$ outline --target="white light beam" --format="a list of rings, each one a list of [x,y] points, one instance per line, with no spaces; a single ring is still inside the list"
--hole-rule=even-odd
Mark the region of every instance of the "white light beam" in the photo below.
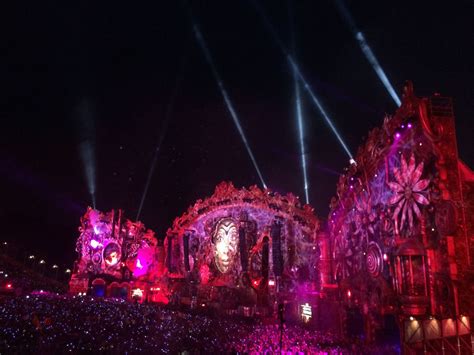
[[[239,119],[230,99],[215,65],[213,61],[209,50],[206,44],[202,34],[196,23],[193,27],[196,38],[211,69],[218,86],[224,99],[227,108],[239,133],[260,180],[264,188],[267,188],[262,175],[244,132]]]

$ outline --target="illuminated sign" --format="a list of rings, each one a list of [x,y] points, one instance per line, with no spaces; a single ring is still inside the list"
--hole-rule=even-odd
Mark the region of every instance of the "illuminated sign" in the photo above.
[[[306,304],[301,305],[301,316],[304,322],[309,322],[309,321],[312,317],[312,308],[308,303],[304,303]]]

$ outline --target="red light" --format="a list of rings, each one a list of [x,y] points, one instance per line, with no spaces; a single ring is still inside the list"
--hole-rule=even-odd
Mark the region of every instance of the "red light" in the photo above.
[[[11,289],[12,288],[12,284],[8,284],[7,283],[6,288]]]
[[[348,298],[351,298],[352,294],[350,290],[348,290],[347,293]]]
[[[258,281],[256,280],[254,280],[253,283],[254,286],[258,286]]]
[[[275,281],[273,280],[269,280],[268,283],[269,286],[274,286],[275,285]]]

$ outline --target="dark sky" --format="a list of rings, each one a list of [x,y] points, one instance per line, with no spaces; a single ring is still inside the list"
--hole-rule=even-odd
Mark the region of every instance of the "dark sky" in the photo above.
[[[157,1],[151,6],[139,5],[135,2],[114,2],[110,4],[94,1],[65,2],[58,4],[31,1],[18,4],[2,12],[4,16],[2,71],[0,174],[0,207],[1,239],[14,240],[51,259],[71,265],[80,217],[91,202],[78,145],[87,139],[93,143],[96,165],[97,207],[102,210],[123,208],[129,218],[135,218],[168,106],[174,97],[174,105],[141,217],[142,221],[162,238],[176,216],[180,215],[197,199],[209,196],[221,180],[232,180],[237,187],[259,184],[258,178],[220,94],[210,70],[194,38],[186,8],[181,1]],[[249,0],[233,1],[194,1],[191,6],[233,102],[267,184],[280,193],[292,192],[304,198],[295,116],[292,76],[284,57]],[[473,7],[471,1],[440,2],[424,1],[348,1],[348,7],[399,94],[405,80],[412,80],[419,96],[437,92],[454,98],[459,150],[462,159],[474,167],[473,126]],[[393,113],[396,108],[331,0],[293,2],[297,58],[303,71],[354,154],[369,129],[381,124],[384,113]],[[348,163],[347,157],[328,127],[306,97],[304,109],[311,203],[321,217],[326,218],[330,198],[334,192],[338,174]],[[284,42],[290,43],[288,1],[268,0],[261,2]],[[179,76],[178,90],[172,95]]]

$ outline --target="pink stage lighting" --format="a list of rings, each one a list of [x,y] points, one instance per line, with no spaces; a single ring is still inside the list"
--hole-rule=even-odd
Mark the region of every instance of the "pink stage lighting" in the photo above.
[[[143,267],[140,261],[140,259],[137,259],[136,266],[137,268],[142,269]]]

